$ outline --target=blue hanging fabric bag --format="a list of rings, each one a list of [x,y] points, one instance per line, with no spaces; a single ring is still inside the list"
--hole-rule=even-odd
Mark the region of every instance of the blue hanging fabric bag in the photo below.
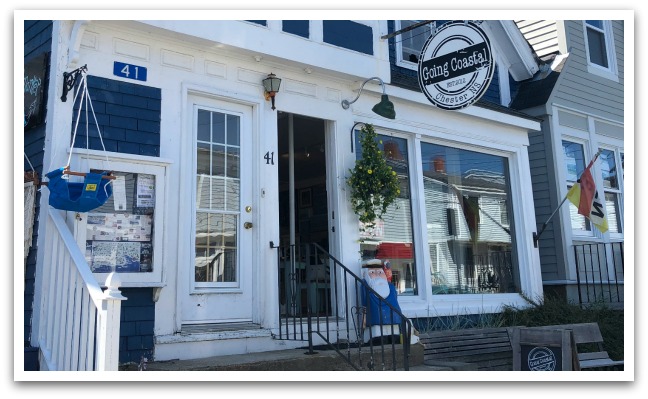
[[[112,195],[112,186],[109,179],[104,179],[103,176],[107,176],[107,172],[100,173],[86,173],[83,182],[69,182],[69,180],[63,178],[64,168],[59,168],[46,174],[49,180],[47,187],[50,191],[49,201],[49,205],[56,209],[80,212],[87,212],[103,205]]]

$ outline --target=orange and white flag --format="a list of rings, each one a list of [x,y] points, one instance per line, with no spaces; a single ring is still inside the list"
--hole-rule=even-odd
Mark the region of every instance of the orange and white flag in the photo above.
[[[577,183],[575,183],[567,193],[567,199],[578,208],[578,213],[586,217],[604,234],[608,229],[608,224],[605,212],[604,206],[601,201],[591,172],[591,168],[594,162],[598,157],[600,153],[599,151],[583,172]]]

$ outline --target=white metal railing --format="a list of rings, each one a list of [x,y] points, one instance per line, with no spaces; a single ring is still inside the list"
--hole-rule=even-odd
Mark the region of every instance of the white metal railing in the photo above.
[[[121,301],[126,299],[119,291],[119,276],[113,272],[106,281],[106,289],[102,290],[93,275],[84,257],[59,211],[54,209],[49,209],[49,226],[55,226],[55,229],[48,229],[44,250],[43,285],[39,334],[39,345],[41,353],[41,370],[72,371],[82,370],[107,371],[118,371]]]

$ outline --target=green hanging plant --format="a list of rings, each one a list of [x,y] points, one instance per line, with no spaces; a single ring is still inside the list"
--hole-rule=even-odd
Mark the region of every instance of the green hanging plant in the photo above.
[[[351,175],[346,180],[350,188],[350,200],[354,212],[362,223],[368,228],[374,227],[377,220],[381,218],[388,208],[400,194],[400,187],[397,175],[387,163],[383,152],[378,146],[383,142],[377,140],[377,136],[372,125],[364,124],[360,133],[360,145],[362,149],[362,157],[356,161],[354,168],[349,170]]]

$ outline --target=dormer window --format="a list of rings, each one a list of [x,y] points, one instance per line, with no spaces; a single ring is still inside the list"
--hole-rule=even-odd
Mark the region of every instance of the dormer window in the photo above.
[[[423,46],[434,30],[435,28],[435,23],[432,23],[419,26],[408,31],[402,33],[395,37],[397,65],[407,68],[417,70],[418,59]],[[407,28],[420,22],[416,20],[395,20],[395,30],[398,31]]]

